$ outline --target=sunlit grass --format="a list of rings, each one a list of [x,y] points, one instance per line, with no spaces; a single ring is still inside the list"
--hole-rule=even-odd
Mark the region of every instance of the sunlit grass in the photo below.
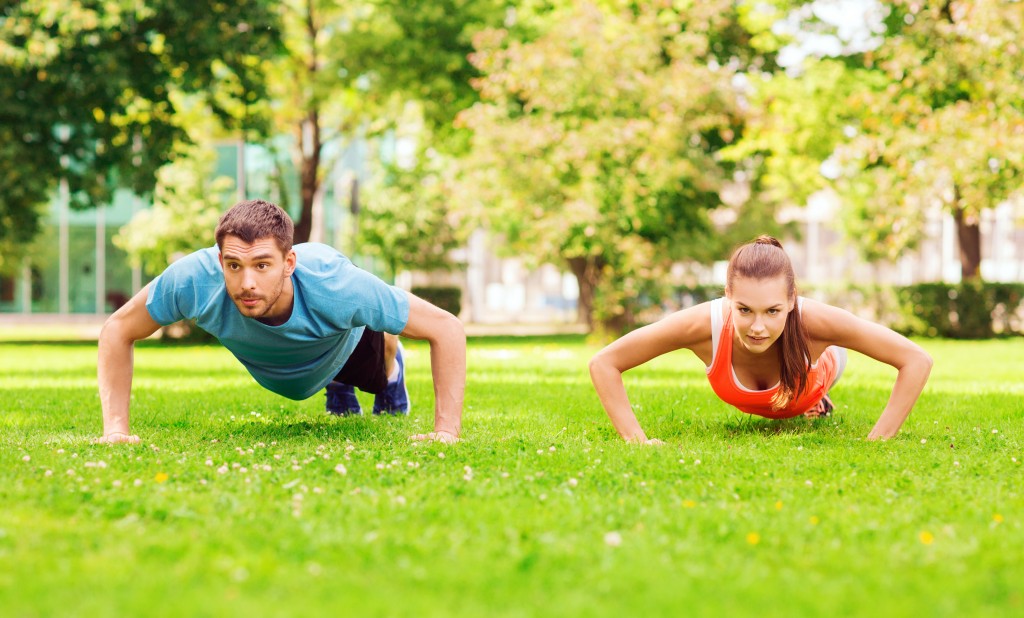
[[[322,395],[297,403],[261,390],[227,352],[217,347],[163,347],[147,342],[137,347],[133,426],[144,444],[117,448],[88,444],[101,428],[95,381],[95,344],[0,344],[0,614],[15,616],[427,615],[499,616],[808,615],[1002,616],[1024,612],[1024,532],[1021,341],[923,342],[937,362],[927,391],[899,437],[883,444],[863,441],[886,401],[894,371],[855,354],[834,396],[839,412],[828,420],[767,421],[747,417],[718,402],[706,384],[701,364],[689,353],[675,353],[627,374],[627,384],[647,432],[668,442],[662,449],[626,445],[616,437],[589,385],[585,362],[596,349],[576,337],[471,340],[464,443],[452,446],[411,444],[406,437],[432,425],[432,393],[425,346],[407,343],[412,417],[338,419],[324,415]]]

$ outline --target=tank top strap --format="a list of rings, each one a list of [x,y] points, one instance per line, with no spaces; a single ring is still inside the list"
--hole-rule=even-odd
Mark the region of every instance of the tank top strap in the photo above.
[[[715,359],[718,353],[721,334],[725,325],[722,314],[723,308],[724,298],[718,298],[711,301],[711,308],[710,306],[711,318],[712,346],[712,358],[711,363],[708,368],[714,365]]]

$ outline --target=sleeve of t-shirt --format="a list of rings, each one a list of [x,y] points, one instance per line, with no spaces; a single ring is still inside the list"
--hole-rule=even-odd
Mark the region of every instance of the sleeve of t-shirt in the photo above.
[[[351,320],[353,327],[364,326],[376,331],[398,334],[404,330],[409,318],[409,300],[407,292],[384,282],[375,276],[350,264],[348,271],[349,284],[359,292],[354,298]]]
[[[158,323],[165,326],[181,320],[195,318],[198,314],[197,274],[203,269],[200,253],[196,252],[174,262],[150,284],[146,307],[151,317]]]
[[[352,262],[332,248],[312,243],[302,247],[298,264],[304,269],[303,280],[307,285],[304,289],[306,302],[311,311],[338,329],[347,330],[364,326],[376,331],[398,334],[404,329],[409,317],[409,302],[408,293],[399,288],[389,285],[374,275],[355,266]]]

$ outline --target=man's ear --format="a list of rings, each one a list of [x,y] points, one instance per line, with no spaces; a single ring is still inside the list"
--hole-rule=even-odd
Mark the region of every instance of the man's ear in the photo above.
[[[293,248],[285,255],[285,273],[288,277],[293,273],[296,267],[297,263],[297,255]]]

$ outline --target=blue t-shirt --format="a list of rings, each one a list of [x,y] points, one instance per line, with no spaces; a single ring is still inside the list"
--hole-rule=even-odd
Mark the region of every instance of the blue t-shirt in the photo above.
[[[347,258],[329,246],[316,243],[296,244],[297,266],[291,278],[295,296],[292,312],[285,324],[270,326],[241,314],[227,292],[216,246],[198,251],[173,263],[150,286],[146,307],[152,318],[163,326],[184,319],[195,319],[198,326],[214,336],[237,357],[259,384],[271,391],[295,400],[310,397],[331,381],[348,359],[362,335],[364,327],[397,335],[404,329],[409,317],[409,302],[407,293],[358,268]]]

